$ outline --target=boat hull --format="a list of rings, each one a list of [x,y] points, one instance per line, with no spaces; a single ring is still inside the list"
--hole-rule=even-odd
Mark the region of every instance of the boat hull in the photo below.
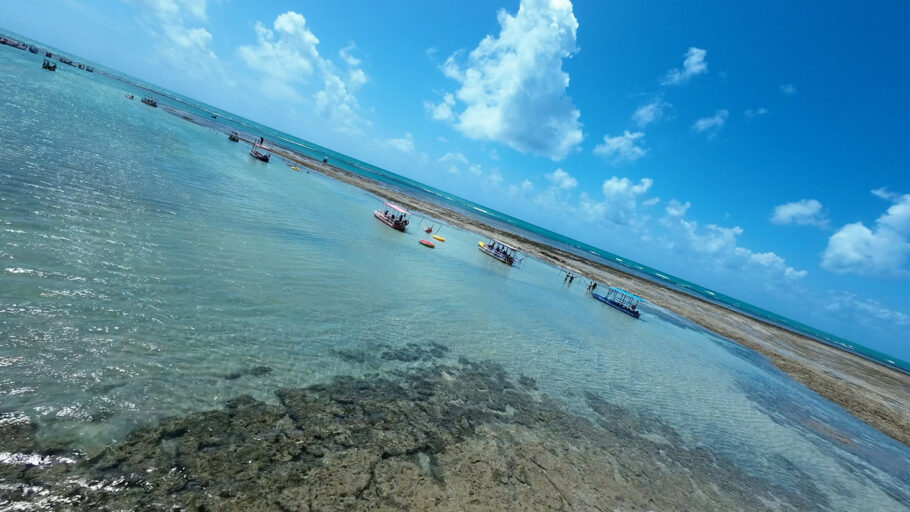
[[[637,310],[631,310],[620,305],[611,300],[606,297],[596,293],[592,291],[591,294],[594,298],[636,319],[640,317],[640,312]]]
[[[512,266],[514,263],[514,259],[507,256],[500,252],[497,252],[490,249],[485,245],[479,246],[479,250],[494,258],[507,265]]]
[[[379,220],[390,227],[401,232],[406,232],[407,226],[399,222],[394,221],[385,216],[382,212],[378,210],[374,210],[374,216]]]
[[[250,153],[250,157],[251,156],[256,159],[263,162],[268,163],[270,159],[270,155],[261,153],[255,150],[256,149],[251,149]]]

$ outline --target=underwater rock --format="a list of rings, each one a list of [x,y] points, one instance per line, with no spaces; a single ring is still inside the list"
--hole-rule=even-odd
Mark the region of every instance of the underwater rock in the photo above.
[[[159,424],[134,431],[126,440],[76,464],[38,466],[1,473],[0,508],[54,498],[56,510],[375,510],[380,509],[447,510],[766,510],[770,502],[782,510],[824,510],[828,504],[796,466],[779,465],[801,484],[787,489],[748,474],[708,447],[688,447],[674,430],[656,418],[635,413],[590,392],[586,397],[593,419],[573,413],[546,395],[532,395],[526,390],[537,385],[526,377],[514,382],[499,365],[463,359],[461,364],[412,368],[369,378],[340,377],[327,384],[276,390],[278,404],[268,404],[244,395],[230,401],[221,409],[162,420]],[[434,347],[405,347],[420,359],[433,356]],[[24,443],[34,442],[34,428],[19,428]]]
[[[394,360],[403,362],[430,361],[444,357],[447,353],[449,349],[445,346],[435,342],[424,344],[408,343],[400,347],[392,347],[385,344],[381,357],[386,360]]]
[[[272,368],[267,366],[257,366],[248,369],[236,371],[226,375],[223,377],[227,380],[235,380],[247,375],[252,376],[260,376],[265,375],[272,372]]]

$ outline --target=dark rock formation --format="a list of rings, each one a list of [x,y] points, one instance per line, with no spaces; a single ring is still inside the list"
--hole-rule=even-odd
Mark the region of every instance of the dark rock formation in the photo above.
[[[337,378],[331,384],[276,391],[278,404],[267,404],[245,396],[234,399],[221,410],[196,413],[137,430],[124,441],[76,464],[0,464],[0,510],[16,501],[55,510],[279,510],[284,511],[361,510],[766,510],[771,502],[783,510],[825,510],[828,504],[807,476],[790,466],[794,486],[784,488],[748,474],[707,447],[686,447],[678,434],[659,420],[635,414],[594,394],[587,394],[593,420],[571,413],[553,399],[528,392],[536,383],[525,377],[514,383],[499,365],[463,360],[458,366],[436,365],[361,379]],[[29,425],[1,432],[17,439],[14,450],[42,452]],[[434,348],[412,347],[408,355],[389,349],[390,356],[409,362],[433,356]]]

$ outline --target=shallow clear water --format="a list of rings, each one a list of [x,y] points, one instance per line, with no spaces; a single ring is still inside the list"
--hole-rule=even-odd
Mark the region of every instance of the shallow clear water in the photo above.
[[[583,416],[593,415],[583,396],[590,391],[612,402],[656,416],[679,432],[688,447],[707,446],[749,473],[788,487],[794,466],[811,477],[836,510],[898,510],[910,501],[910,451],[783,375],[753,353],[664,312],[647,306],[638,322],[585,296],[583,282],[564,288],[561,271],[531,259],[521,268],[509,268],[477,251],[478,236],[446,225],[440,233],[448,239],[432,251],[417,244],[422,232],[397,233],[371,217],[379,198],[316,174],[293,172],[279,162],[263,165],[220,134],[124,98],[125,86],[61,65],[56,73],[42,71],[37,56],[3,47],[0,51],[0,294],[0,414],[7,418],[27,417],[40,425],[39,435],[88,452],[123,439],[130,430],[167,416],[214,408],[243,393],[274,403],[274,389],[325,382],[337,375],[367,375],[409,365],[372,356],[354,362],[338,353],[435,342],[448,347],[447,361],[465,357],[496,362],[511,372],[535,378],[541,389]]]

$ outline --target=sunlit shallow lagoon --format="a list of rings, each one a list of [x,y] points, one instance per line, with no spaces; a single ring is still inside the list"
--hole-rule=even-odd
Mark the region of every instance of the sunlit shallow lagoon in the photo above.
[[[910,502],[910,451],[790,379],[752,352],[652,306],[644,306],[641,320],[632,319],[586,296],[583,282],[566,287],[560,270],[529,258],[521,268],[509,268],[477,250],[478,235],[442,224],[445,241],[432,250],[419,246],[418,214],[409,233],[394,232],[371,216],[381,199],[314,173],[294,172],[278,161],[262,165],[222,134],[146,106],[123,84],[60,65],[56,74],[42,71],[37,56],[0,46],[0,298],[0,424],[36,423],[36,443],[88,455],[128,439],[130,432],[171,417],[220,408],[243,394],[270,405],[279,403],[276,390],[332,384],[337,377],[402,379],[400,370],[487,365],[516,382],[532,382],[528,396],[552,398],[548,404],[596,424],[606,408],[659,423],[670,438],[647,429],[623,441],[658,443],[680,451],[703,450],[781,494],[777,509],[795,498],[823,510],[904,510]],[[15,450],[0,446],[0,465],[9,465]]]

